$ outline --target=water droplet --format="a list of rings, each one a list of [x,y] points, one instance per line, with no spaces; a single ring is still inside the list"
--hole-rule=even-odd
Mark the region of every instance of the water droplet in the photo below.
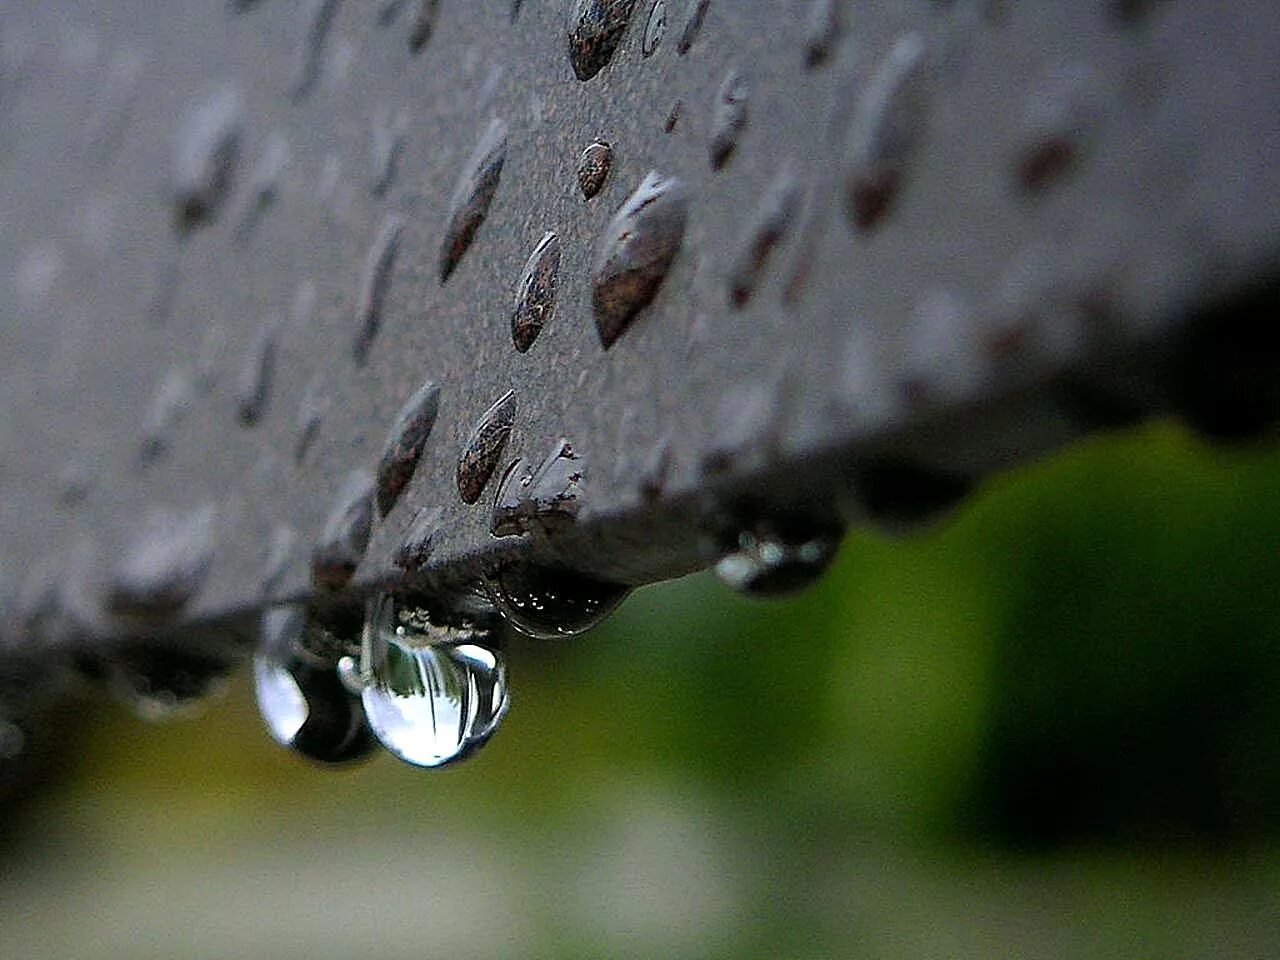
[[[404,219],[396,214],[388,214],[384,220],[366,257],[362,273],[357,304],[357,333],[354,343],[353,351],[357,363],[363,364],[381,323],[383,308],[391,279],[391,275],[404,227]]]
[[[898,40],[880,65],[858,104],[850,131],[844,171],[847,210],[856,228],[865,231],[876,225],[891,208],[918,142],[923,119],[922,77],[925,58],[925,44],[920,34],[910,33]]]
[[[436,21],[439,10],[439,0],[415,0],[410,29],[409,40],[409,45],[412,52],[419,53],[424,49],[434,31]]]
[[[327,405],[327,400],[319,391],[318,383],[312,381],[300,399],[295,422],[295,433],[294,456],[295,462],[301,463],[311,448],[319,432]]]
[[[244,358],[236,395],[236,403],[239,420],[243,425],[252,426],[260,419],[269,399],[274,372],[279,318],[275,314],[268,318],[253,340]]]
[[[108,586],[108,606],[112,613],[125,616],[164,617],[176,614],[203,585],[213,561],[217,511],[211,503],[188,511],[156,509],[147,514],[138,534],[125,550]]]
[[[742,241],[729,273],[729,283],[731,302],[740,309],[749,301],[759,282],[765,266],[774,248],[783,242],[790,232],[799,207],[801,190],[789,167],[784,167],[765,192]]]
[[[726,164],[735,150],[741,135],[747,124],[750,89],[744,77],[736,71],[730,71],[718,89],[712,116],[709,151],[712,169],[719,170]]]
[[[554,312],[560,260],[560,244],[556,233],[548,231],[529,257],[517,286],[516,299],[511,322],[513,342],[517,351],[523,353],[528,351]]]
[[[827,62],[842,30],[841,8],[839,0],[811,0],[804,36],[805,62],[808,69],[814,69]]]
[[[770,597],[792,593],[810,585],[823,575],[836,555],[844,531],[843,524],[802,516],[788,516],[751,520],[741,526],[720,544],[722,554],[714,567],[719,579],[737,591],[751,596]]]
[[[586,465],[567,440],[560,438],[552,451],[536,468],[522,460],[515,461],[508,469],[499,488],[491,522],[491,534],[500,537],[522,534],[536,525],[549,534],[572,524],[580,512],[585,491]]]
[[[188,650],[179,650],[144,642],[130,642],[111,649],[107,656],[91,655],[81,657],[77,665],[82,673],[103,683],[111,694],[130,708],[139,718],[149,722],[157,722],[193,713],[199,703],[220,690],[232,666],[226,658]]]
[[[688,192],[682,180],[651,171],[615,214],[601,236],[592,269],[593,301],[597,331],[603,348],[608,350],[632,323],[638,313],[653,300],[682,244],[688,211]]]
[[[464,503],[473,504],[478,500],[492,475],[501,457],[512,429],[517,407],[514,391],[508,391],[479,420],[465,447],[457,467],[456,480],[459,494]]]
[[[688,53],[703,27],[708,9],[710,5],[710,0],[689,0],[686,10],[684,24],[680,38],[677,44],[677,53],[682,56]]]
[[[437,384],[428,380],[404,403],[396,416],[388,433],[377,470],[377,504],[379,512],[384,516],[389,513],[414,473],[426,442],[434,427],[438,415],[440,390]]]
[[[590,200],[599,193],[607,179],[612,163],[612,148],[608,142],[597,139],[585,148],[580,156],[577,174],[578,182],[584,198]]]
[[[450,212],[440,253],[440,279],[442,284],[448,279],[471,244],[477,231],[487,216],[489,208],[498,187],[506,156],[508,127],[500,119],[492,119],[469,158],[455,187],[450,204]]]
[[[395,565],[408,572],[419,571],[429,560],[434,547],[435,538],[439,532],[443,511],[437,507],[425,507],[418,510],[401,539],[393,558]]]
[[[312,582],[315,587],[326,590],[339,590],[347,585],[364,556],[370,536],[373,517],[373,495],[374,479],[367,471],[356,469],[349,474],[329,515],[320,538],[312,553]]]
[[[584,81],[591,79],[607,65],[621,41],[633,12],[636,0],[575,0],[570,11],[568,34],[568,46],[570,62],[578,79]]]
[[[311,760],[322,763],[342,763],[368,756],[375,744],[366,722],[361,702],[345,688],[332,665],[312,662],[300,650],[296,642],[304,630],[306,613],[299,607],[285,607],[267,611],[262,616],[260,647],[254,659],[255,692],[259,711],[271,737],[282,745]]]
[[[246,196],[235,232],[235,241],[240,244],[247,241],[266,212],[279,198],[281,178],[290,158],[288,141],[279,133],[272,133],[261,156],[250,173],[245,191]]]
[[[298,50],[293,89],[293,97],[295,101],[303,100],[311,91],[319,78],[323,57],[324,46],[341,0],[310,0],[302,10],[303,34]]]
[[[178,131],[172,174],[177,226],[183,230],[193,229],[212,219],[228,193],[239,157],[243,119],[243,105],[239,93],[231,88],[223,88],[192,108],[182,122]]]
[[[555,639],[575,636],[599,624],[630,594],[630,587],[597,579],[564,569],[522,563],[505,565],[486,577],[486,589],[493,603],[512,626],[530,636],[542,639]]]
[[[683,109],[683,99],[677,98],[672,104],[664,121],[663,126],[664,133],[669,134],[673,133],[677,126]]]
[[[490,739],[509,707],[505,660],[491,624],[461,620],[452,624],[439,621],[435,612],[385,595],[369,602],[361,658],[362,700],[367,720],[381,744],[402,761],[425,767],[438,767],[467,757]]]
[[[1096,110],[1088,94],[1089,72],[1079,66],[1058,71],[1038,84],[1028,98],[1022,124],[1024,129],[1023,144],[1017,159],[1016,175],[1020,187],[1030,194],[1045,189],[1070,171],[1078,159]]]
[[[653,55],[661,43],[666,30],[666,5],[665,0],[654,0],[647,20],[642,43],[642,56],[647,58]]]

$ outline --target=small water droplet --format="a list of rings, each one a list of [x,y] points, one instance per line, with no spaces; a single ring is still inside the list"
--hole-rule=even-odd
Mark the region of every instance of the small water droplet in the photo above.
[[[370,143],[371,179],[371,192],[377,198],[386,194],[395,179],[403,150],[408,123],[408,116],[401,112],[392,113],[384,108],[375,114],[372,123]]]
[[[672,103],[663,124],[664,133],[669,134],[674,132],[678,124],[683,108],[683,99],[677,98]]]
[[[433,34],[439,10],[439,0],[415,0],[410,29],[409,44],[411,51],[416,54],[423,50]]]
[[[123,616],[168,617],[182,609],[202,586],[213,563],[217,510],[211,503],[187,511],[156,509],[146,515],[138,534],[125,550],[109,581],[107,601],[112,613]]]
[[[434,542],[440,528],[443,511],[437,507],[425,507],[418,510],[401,539],[393,558],[393,562],[402,569],[408,572],[419,571],[429,560],[434,547]]]
[[[513,343],[518,352],[524,353],[528,351],[554,313],[560,260],[560,244],[556,233],[548,231],[543,237],[529,257],[517,286],[516,298],[511,323]]]
[[[568,526],[575,521],[581,509],[585,491],[586,467],[583,459],[566,439],[562,438],[556,442],[552,451],[536,468],[522,460],[515,461],[508,469],[499,488],[491,522],[491,533],[498,537],[523,534],[535,525],[548,534]]]
[[[585,148],[580,156],[577,174],[578,182],[584,198],[589,200],[595,197],[603,187],[611,168],[612,160],[612,149],[610,144],[603,140],[597,139]]]
[[[508,391],[481,418],[474,429],[459,460],[456,476],[456,481],[459,494],[464,503],[473,504],[479,499],[500,460],[513,426],[517,407],[514,391]]]
[[[303,33],[298,49],[293,88],[293,97],[296,102],[304,99],[315,86],[320,74],[325,43],[341,0],[310,0],[302,9]]]
[[[603,349],[609,349],[632,323],[638,313],[653,300],[682,244],[688,211],[688,192],[682,180],[651,171],[615,214],[600,238],[592,270],[593,302],[597,330]]]
[[[636,0],[575,0],[570,10],[568,33],[568,48],[570,61],[577,78],[582,81],[590,80],[607,65],[621,41],[633,12]]]
[[[765,266],[773,250],[786,239],[790,232],[800,204],[801,190],[789,167],[784,167],[766,190],[742,240],[729,273],[729,285],[731,301],[735,307],[741,308],[749,301],[759,282]]]
[[[360,364],[364,363],[381,324],[382,313],[395,261],[404,227],[404,219],[396,214],[388,214],[384,220],[366,257],[361,278],[357,304],[357,332],[353,348],[355,359]]]
[[[856,228],[864,232],[876,225],[889,210],[896,199],[912,155],[916,150],[923,121],[922,77],[925,59],[925,44],[920,34],[912,33],[900,38],[883,60],[859,102],[851,126],[844,170],[847,211]]]
[[[349,762],[369,755],[376,745],[366,723],[360,700],[345,688],[332,665],[313,662],[301,652],[297,642],[305,627],[306,613],[299,607],[284,607],[267,611],[262,616],[260,646],[254,661],[255,692],[259,711],[271,737],[282,745],[313,761],[329,764]]]
[[[654,0],[647,20],[642,43],[642,57],[647,58],[653,55],[661,43],[666,30],[666,5],[665,0]]]
[[[437,384],[428,380],[404,403],[396,416],[388,433],[377,469],[377,504],[380,514],[385,516],[390,512],[414,473],[426,442],[434,428],[438,414],[440,390]]]
[[[146,642],[130,642],[113,648],[105,655],[92,654],[80,657],[77,665],[83,674],[104,684],[112,695],[126,705],[142,720],[156,722],[193,714],[201,702],[222,689],[232,665],[226,658],[188,650],[179,650]]]
[[[805,63],[809,69],[815,69],[828,61],[842,30],[841,6],[839,0],[811,0],[804,35]]]
[[[245,191],[246,196],[235,231],[235,242],[242,244],[248,240],[266,212],[279,199],[281,178],[290,158],[289,144],[282,134],[272,133],[261,156],[250,173]]]
[[[677,53],[682,56],[688,53],[703,28],[710,3],[710,0],[689,0],[686,9],[684,24],[677,46]]]
[[[471,154],[458,180],[451,199],[449,216],[440,253],[440,281],[446,282],[471,244],[477,231],[486,218],[490,206],[498,187],[506,156],[508,128],[504,121],[492,119]]]
[[[740,137],[747,124],[750,89],[744,77],[738,71],[730,71],[718,89],[712,116],[709,151],[712,169],[718,170],[724,167],[736,149]]]
[[[844,531],[843,524],[801,516],[781,516],[746,521],[719,544],[722,554],[715,564],[715,571],[720,580],[743,594],[761,597],[785,595],[809,586],[824,574],[837,553]]]
[[[505,565],[487,576],[485,583],[489,597],[508,622],[520,632],[539,639],[558,639],[578,635],[602,622],[630,592],[630,587],[597,579],[568,570],[528,563]]]
[[[280,323],[278,315],[271,315],[266,321],[253,340],[245,356],[241,370],[236,396],[238,418],[244,426],[253,426],[260,419],[269,399],[274,373],[278,331]]]
[[[373,517],[374,478],[366,471],[358,469],[349,474],[329,515],[320,538],[312,553],[312,582],[315,587],[325,590],[337,590],[345,587],[351,579],[364,556],[370,536]]]
[[[172,174],[176,224],[182,230],[189,230],[208,222],[216,213],[229,191],[240,154],[240,143],[244,119],[242,101],[238,91],[230,87],[219,90],[192,108],[184,118],[178,130]]]
[[[465,758],[484,744],[496,730],[509,706],[505,659],[491,624],[460,619],[455,623],[441,622],[434,611],[385,595],[369,601],[361,657],[362,700],[368,723],[383,746],[401,760],[422,767],[437,767]]]

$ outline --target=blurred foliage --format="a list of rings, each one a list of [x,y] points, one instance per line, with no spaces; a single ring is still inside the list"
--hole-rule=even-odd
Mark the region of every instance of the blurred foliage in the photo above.
[[[845,947],[881,956],[1040,954],[1174,956],[1207,938],[1219,955],[1263,955],[1280,941],[1280,871],[1274,869],[1280,784],[1280,452],[1207,447],[1174,426],[1160,425],[1090,443],[991,483],[939,528],[901,541],[854,531],[829,575],[805,594],[784,602],[745,601],[703,575],[637,592],[605,626],[575,643],[513,642],[513,708],[502,730],[478,757],[457,768],[428,774],[384,760],[348,771],[316,771],[273,746],[258,728],[244,679],[200,721],[147,729],[116,711],[78,717],[75,770],[26,815],[42,826],[10,853],[9,884],[49,849],[74,859],[105,845],[116,864],[194,842],[233,860],[272,844],[300,876],[323,867],[355,870],[380,836],[412,844],[481,835],[523,851],[518,882],[535,915],[557,917],[518,953],[570,956],[630,955],[825,956]],[[649,921],[668,938],[626,948],[592,925],[607,915],[629,930]],[[598,904],[566,919],[564,902]]]

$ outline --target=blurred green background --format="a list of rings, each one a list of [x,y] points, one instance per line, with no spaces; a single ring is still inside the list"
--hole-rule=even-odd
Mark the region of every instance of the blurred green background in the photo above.
[[[385,759],[344,771],[315,770],[273,745],[259,726],[245,676],[199,720],[150,728],[117,709],[84,708],[69,728],[69,764],[28,806],[7,816],[0,852],[0,954],[8,958],[300,957],[1277,957],[1280,945],[1280,453],[1207,447],[1173,426],[1159,425],[1093,442],[989,484],[956,515],[930,532],[900,541],[855,531],[826,579],[793,601],[742,600],[705,575],[640,591],[602,628],[572,644],[517,643],[511,652],[513,707],[501,731],[478,756],[453,770],[421,772]]]

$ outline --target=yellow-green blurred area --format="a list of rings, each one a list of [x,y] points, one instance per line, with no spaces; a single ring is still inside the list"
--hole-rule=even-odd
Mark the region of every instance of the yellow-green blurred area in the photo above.
[[[260,728],[244,676],[198,720],[151,727],[114,710],[84,710],[69,730],[69,770],[7,823],[0,853],[0,954],[7,958],[848,957],[1280,957],[1280,452],[1210,447],[1167,425],[1100,440],[991,483],[941,527],[902,541],[854,531],[825,580],[790,602],[745,601],[705,575],[637,592],[603,628],[571,644],[516,642],[511,651],[512,711],[492,742],[466,764],[432,773],[384,759],[338,772],[313,768],[274,745]]]

